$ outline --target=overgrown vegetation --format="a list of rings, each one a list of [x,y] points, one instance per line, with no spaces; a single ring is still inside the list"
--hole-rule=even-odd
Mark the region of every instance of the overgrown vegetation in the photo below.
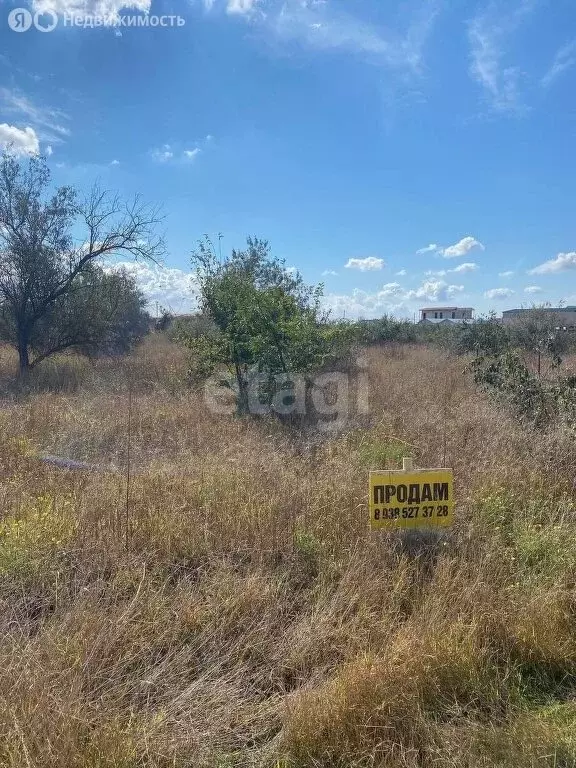
[[[576,766],[575,485],[576,376],[568,333],[542,308],[511,328],[490,317],[473,324],[434,329],[388,318],[352,324],[333,323],[321,309],[321,287],[309,288],[256,238],[222,262],[206,240],[194,254],[202,302],[197,315],[174,319],[165,313],[143,343],[142,299],[128,275],[104,270],[97,257],[118,251],[151,257],[160,243],[138,237],[155,219],[132,207],[116,225],[117,202],[95,193],[86,210],[66,188],[46,201],[47,173],[42,161],[32,160],[26,173],[6,157],[0,171],[0,235],[0,330],[12,346],[0,346],[0,765],[15,768],[425,768]],[[407,454],[423,467],[453,466],[457,485],[456,526],[446,533],[408,536],[369,533],[366,497],[368,471],[398,467]],[[208,375],[230,373],[240,415],[250,411],[250,387],[258,376],[257,398],[293,397],[298,376],[307,388],[318,373],[334,367],[346,385],[331,395],[348,398],[352,349],[362,343],[363,419],[345,404],[336,432],[289,428],[276,418],[242,419],[210,410],[202,384]],[[74,248],[69,229],[76,214],[89,224],[89,242]],[[47,456],[74,458],[76,463],[47,461]],[[87,361],[96,348],[109,355]],[[28,376],[14,382],[16,366]]]
[[[545,427],[555,420],[571,428],[576,428],[576,377],[572,374],[551,379],[543,378],[531,371],[518,354],[508,352],[494,358],[478,358],[473,362],[474,378],[476,382],[495,394],[502,401],[510,405],[515,413],[537,427]]]
[[[530,433],[512,413],[486,398],[463,368],[463,359],[422,346],[380,347],[367,351],[371,422],[315,443],[273,421],[216,416],[205,408],[200,394],[188,391],[188,352],[155,333],[130,357],[87,364],[79,357],[55,357],[26,397],[6,401],[0,413],[0,663],[0,764],[17,768],[142,768],[211,768],[396,767],[527,766],[555,768],[576,764],[576,642],[573,596],[576,567],[573,434],[555,425]],[[367,471],[397,465],[409,453],[421,467],[442,464],[444,450],[457,478],[457,520],[454,530],[423,545],[368,531],[366,503]],[[102,467],[98,472],[71,472],[41,463],[41,453],[71,456]],[[132,388],[130,488],[126,496],[128,389]],[[12,380],[13,351],[1,350],[0,383]],[[60,388],[75,366],[75,388]]]
[[[191,327],[180,326],[180,339],[186,343],[193,353],[193,373],[203,378],[223,368],[227,368],[233,377],[229,382],[235,393],[238,413],[250,413],[251,388],[255,399],[270,402],[277,396],[294,397],[295,377],[306,377],[322,368],[327,362],[347,353],[356,335],[354,326],[344,323],[332,323],[321,307],[322,286],[307,287],[298,273],[286,269],[284,263],[272,256],[268,242],[249,237],[245,251],[232,250],[231,257],[222,261],[215,253],[210,240],[200,242],[193,256],[200,292],[201,317],[205,318],[203,329],[199,320]]]
[[[571,373],[566,375],[561,372],[563,357],[574,344],[571,333],[560,326],[558,318],[545,307],[533,309],[509,326],[504,326],[493,316],[474,324],[464,327],[458,334],[456,349],[462,353],[471,353],[473,357],[471,365],[476,383],[495,395],[501,402],[508,405],[514,413],[536,427],[542,428],[556,422],[571,428],[576,427],[576,377]]]
[[[25,166],[6,151],[0,158],[0,339],[12,345],[18,352],[20,373],[24,374],[44,359],[64,350],[73,348],[87,353],[125,351],[143,336],[149,325],[144,310],[144,301],[133,280],[124,272],[106,273],[100,260],[107,256],[127,256],[153,259],[163,255],[163,242],[154,232],[159,221],[158,211],[135,200],[125,205],[117,196],[94,187],[84,200],[70,187],[50,188],[50,173],[44,159],[32,156]]]
[[[358,322],[360,337],[363,343],[370,345],[388,343],[392,342],[397,343],[411,343],[419,341],[418,327],[406,320],[398,320],[391,316],[385,315],[379,319],[369,320],[362,320]]]
[[[572,429],[576,426],[576,378],[572,372],[564,373],[564,357],[576,349],[576,335],[562,326],[562,319],[547,307],[534,307],[513,322],[506,325],[493,313],[474,322],[457,325],[428,326],[424,324],[416,325],[386,317],[379,320],[359,322],[361,337],[366,344],[376,345],[383,343],[400,344],[404,343],[425,344],[468,359],[475,383],[495,397],[500,404],[509,408],[528,425],[540,428],[556,423]]]

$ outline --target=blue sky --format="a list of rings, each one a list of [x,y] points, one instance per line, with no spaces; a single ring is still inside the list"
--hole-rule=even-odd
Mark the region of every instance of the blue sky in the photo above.
[[[222,240],[223,251],[242,246],[249,233],[269,239],[274,252],[300,271],[309,283],[325,283],[325,300],[336,316],[369,317],[390,313],[411,317],[418,307],[437,303],[470,306],[481,312],[545,302],[576,302],[576,151],[576,11],[573,0],[192,0],[91,0],[22,0],[18,3],[0,1],[0,140],[22,154],[39,151],[48,154],[55,182],[87,187],[96,179],[127,196],[137,193],[163,206],[169,254],[163,271],[141,263],[134,268],[149,298],[180,312],[191,309],[194,285],[190,277],[190,251],[204,232]],[[10,30],[7,16],[18,6],[38,12],[56,10],[58,23],[51,32]],[[179,15],[181,26],[127,26],[127,14]],[[69,13],[81,22],[95,14],[125,20],[123,26],[65,26]],[[45,12],[37,20],[46,26],[52,17]]]

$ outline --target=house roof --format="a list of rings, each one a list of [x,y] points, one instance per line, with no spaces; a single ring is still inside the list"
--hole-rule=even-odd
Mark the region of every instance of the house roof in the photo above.
[[[568,306],[564,307],[544,307],[545,311],[549,313],[576,312],[576,306]],[[528,313],[532,311],[532,308],[514,308],[516,309],[504,310],[502,315],[509,314],[524,313]]]
[[[421,312],[446,311],[474,311],[473,308],[468,307],[446,306],[435,306],[433,307],[425,307],[418,310]]]

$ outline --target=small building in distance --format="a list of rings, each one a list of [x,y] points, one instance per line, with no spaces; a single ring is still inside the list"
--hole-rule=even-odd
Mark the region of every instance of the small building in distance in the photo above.
[[[568,306],[564,307],[544,307],[543,311],[552,318],[559,328],[572,331],[576,331],[576,306]],[[522,317],[530,314],[534,310],[530,308],[521,308],[519,309],[505,310],[502,314],[502,320],[504,324],[512,324],[522,319]]]
[[[420,323],[441,324],[443,323],[448,324],[456,323],[458,324],[473,321],[474,308],[467,308],[447,306],[436,306],[434,307],[427,307],[420,309]]]

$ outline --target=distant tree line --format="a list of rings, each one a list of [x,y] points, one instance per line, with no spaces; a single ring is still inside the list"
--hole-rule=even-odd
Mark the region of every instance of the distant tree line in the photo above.
[[[423,323],[415,323],[386,315],[378,319],[358,321],[359,336],[364,344],[373,345],[391,343],[420,343],[438,346],[456,354],[471,354],[476,357],[495,355],[508,351],[515,350],[533,354],[536,358],[539,371],[545,366],[558,367],[566,353],[576,348],[576,333],[568,332],[561,327],[561,320],[548,306],[532,307],[513,322],[505,324],[493,313],[483,317],[474,322],[434,325]]]
[[[566,353],[574,346],[574,336],[560,328],[558,318],[546,307],[534,308],[506,326],[492,314],[473,323],[432,326],[386,316],[356,322],[334,321],[322,304],[322,285],[309,286],[272,253],[268,241],[249,237],[245,248],[222,258],[208,238],[200,242],[191,257],[199,290],[198,313],[180,319],[163,312],[155,327],[190,349],[190,374],[195,381],[226,372],[240,414],[249,412],[249,391],[255,376],[259,382],[259,397],[267,403],[278,397],[289,396],[295,375],[308,382],[315,373],[350,358],[356,345],[403,344],[432,344],[469,357],[476,381],[537,421],[554,412],[567,413],[576,425],[575,377],[543,381],[542,373],[559,368]],[[109,258],[126,257],[156,261],[164,255],[163,239],[156,233],[161,220],[158,210],[136,199],[128,203],[96,186],[84,197],[69,185],[52,190],[46,160],[35,156],[22,163],[5,151],[0,160],[0,339],[17,350],[21,376],[51,355],[71,349],[87,355],[127,353],[153,325],[133,276],[113,266]],[[537,360],[535,372],[527,365],[526,354]]]

